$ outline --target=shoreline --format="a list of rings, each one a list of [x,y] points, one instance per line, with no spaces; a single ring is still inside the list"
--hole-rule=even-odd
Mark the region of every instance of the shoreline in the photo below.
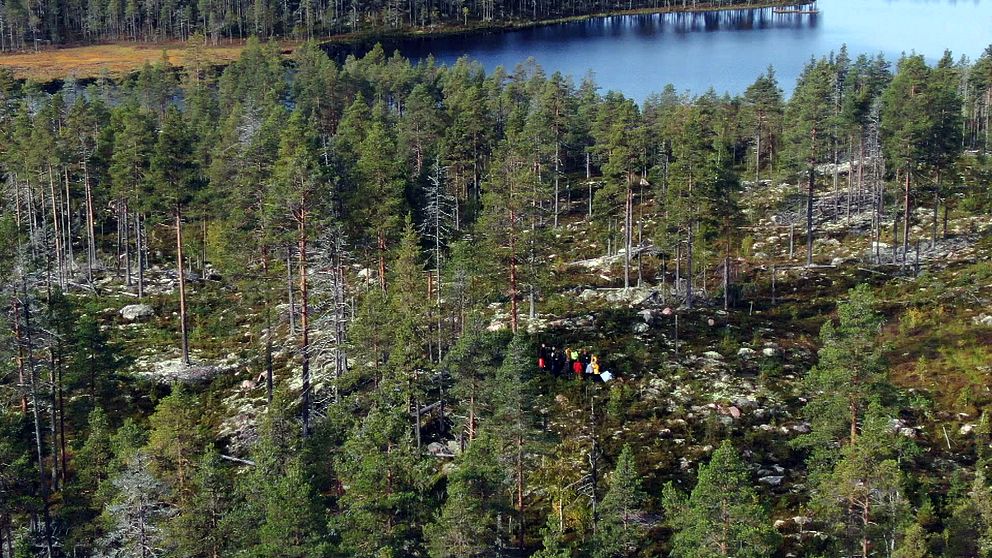
[[[9,68],[18,80],[32,80],[43,86],[71,80],[89,80],[104,77],[119,79],[129,76],[146,62],[157,62],[165,56],[174,67],[181,68],[185,65],[186,54],[193,49],[189,43],[170,41],[155,43],[118,41],[83,45],[54,46],[36,51],[10,52],[0,54],[0,68]],[[795,0],[769,0],[747,5],[723,6],[711,3],[702,3],[692,7],[672,7],[642,8],[601,12],[533,21],[473,22],[468,25],[441,25],[423,28],[410,27],[337,34],[313,39],[322,49],[344,48],[383,41],[425,38],[481,35],[509,32],[618,16],[666,14],[673,13],[696,14],[726,11],[755,10],[795,5]],[[215,45],[204,45],[199,48],[213,65],[224,66],[239,58],[248,39],[230,39]],[[302,41],[294,39],[275,39],[284,55],[290,55]]]

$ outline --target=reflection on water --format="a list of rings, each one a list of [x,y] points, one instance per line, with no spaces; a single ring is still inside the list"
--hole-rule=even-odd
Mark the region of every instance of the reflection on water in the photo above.
[[[883,53],[893,61],[903,52],[916,51],[934,60],[949,48],[957,55],[978,56],[992,40],[992,4],[978,1],[888,0],[819,0],[819,14],[775,14],[771,8],[684,13],[611,16],[511,31],[382,41],[387,53],[396,50],[417,61],[432,54],[440,63],[449,63],[466,54],[480,61],[489,71],[499,65],[510,68],[532,56],[549,72],[560,71],[578,78],[591,69],[604,89],[616,89],[639,100],[670,82],[680,89],[700,93],[712,87],[721,92],[739,93],[771,64],[785,89],[790,90],[803,66],[811,57],[827,55],[845,43],[853,55]],[[344,47],[328,44],[328,52],[337,59],[365,52],[372,44]]]

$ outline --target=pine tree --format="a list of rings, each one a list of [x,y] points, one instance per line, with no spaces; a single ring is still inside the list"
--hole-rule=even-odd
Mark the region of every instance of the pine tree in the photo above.
[[[139,450],[129,460],[126,468],[112,480],[116,493],[112,502],[105,507],[105,514],[111,526],[107,534],[99,543],[104,555],[125,558],[149,558],[161,555],[167,544],[164,522],[172,515],[174,510],[165,503],[166,487],[149,472],[147,456]]]
[[[954,157],[959,147],[960,110],[952,107],[959,104],[955,100],[957,94],[950,62],[945,60],[943,69],[935,73],[926,63],[921,55],[912,55],[900,59],[896,73],[883,95],[881,135],[886,157],[901,171],[904,185],[903,198],[902,265],[907,265],[908,257],[913,177],[919,175],[929,159],[935,169],[944,169]]]
[[[742,99],[744,116],[754,133],[754,147],[755,159],[754,178],[756,183],[760,181],[763,154],[768,152],[768,157],[773,163],[776,150],[776,144],[780,139],[780,132],[785,105],[782,96],[773,68],[769,67],[767,71],[756,79],[745,91]]]
[[[335,469],[345,490],[339,501],[340,511],[331,522],[341,537],[341,550],[351,556],[370,557],[405,554],[420,546],[420,529],[424,520],[423,492],[426,473],[409,426],[409,416],[392,389],[379,389],[380,400],[374,403],[366,416],[357,424],[343,447]]]
[[[496,456],[493,441],[488,435],[482,435],[469,444],[447,479],[447,498],[436,520],[424,529],[431,558],[490,557],[499,556],[497,540],[497,516],[508,507],[503,490],[503,475]]]
[[[162,121],[155,149],[151,157],[148,173],[148,178],[154,193],[158,208],[161,213],[171,212],[175,229],[176,263],[180,312],[181,356],[184,364],[191,365],[189,345],[189,319],[186,295],[186,274],[184,258],[183,225],[183,216],[185,208],[193,201],[197,189],[201,186],[194,157],[192,138],[181,113],[174,107],[169,107]]]
[[[759,502],[749,471],[730,442],[726,440],[713,454],[710,462],[700,466],[696,485],[687,499],[669,483],[662,494],[667,523],[676,531],[672,543],[672,555],[678,558],[700,558],[721,557],[758,558],[771,555],[779,545],[780,537],[772,526],[767,513]]]
[[[858,438],[844,448],[840,459],[827,475],[816,475],[811,507],[817,517],[831,534],[839,552],[867,556],[877,548],[892,548],[901,533],[909,507],[901,487],[903,477],[898,464],[915,449],[891,430],[891,418],[879,404],[872,404],[864,413],[863,427]]]
[[[131,214],[129,206],[133,205],[140,211],[146,211],[153,201],[161,201],[145,195],[144,187],[150,168],[151,155],[156,149],[153,115],[133,104],[125,104],[115,110],[112,116],[115,123],[113,137],[113,148],[108,170],[115,202],[116,218],[118,230],[118,258],[122,248],[124,252],[125,276],[129,287],[132,283],[132,270],[129,232],[130,228]],[[178,115],[173,114],[172,118],[174,122]],[[141,254],[137,255],[140,263]],[[166,162],[160,158],[160,163]]]
[[[517,514],[517,542],[519,549],[524,545],[526,503],[525,496],[530,459],[538,439],[538,433],[533,412],[535,406],[532,375],[533,362],[530,342],[523,332],[515,334],[507,349],[505,358],[497,370],[493,387],[494,411],[488,426],[484,424],[482,428],[489,428],[497,440],[500,461],[505,473],[514,508]]]
[[[849,291],[847,300],[838,305],[838,323],[826,322],[821,330],[822,347],[819,353],[819,361],[804,380],[811,398],[804,412],[811,422],[812,431],[795,442],[814,449],[814,460],[829,459],[829,448],[834,448],[838,442],[849,446],[856,440],[861,422],[869,402],[885,393],[887,382],[877,338],[882,322],[881,316],[876,309],[877,303],[868,285],[861,285]]]
[[[790,161],[799,174],[805,172],[807,179],[806,214],[806,243],[807,247],[806,264],[813,265],[813,215],[816,175],[816,166],[825,158],[831,144],[830,132],[831,128],[833,89],[833,68],[829,61],[821,59],[809,62],[798,80],[795,91],[786,108],[785,120],[788,125],[785,132],[790,151]]]
[[[383,107],[378,106],[373,112],[372,121],[364,138],[358,147],[358,158],[355,164],[359,183],[352,209],[352,216],[360,223],[371,225],[378,256],[378,273],[381,289],[386,290],[386,253],[398,231],[402,212],[405,182],[402,176],[401,166],[397,164],[395,143],[392,138],[392,130],[388,128]]]
[[[599,519],[597,526],[597,543],[594,555],[601,558],[609,558],[633,555],[640,544],[645,530],[637,517],[646,498],[641,486],[640,478],[637,472],[633,453],[629,445],[625,445],[618,458],[616,467],[609,480],[609,487],[598,509]]]
[[[598,219],[613,219],[622,206],[623,214],[624,288],[630,287],[630,265],[634,234],[634,188],[637,172],[643,165],[643,128],[639,125],[640,115],[636,104],[617,93],[612,92],[604,98],[593,132],[597,149],[604,162],[602,169],[606,180],[606,188],[597,193],[597,202],[607,210],[605,215],[600,214]]]
[[[301,413],[303,436],[307,436],[310,431],[312,389],[310,371],[311,351],[309,313],[309,270],[308,249],[313,229],[319,221],[320,214],[315,211],[326,199],[323,195],[326,184],[323,169],[318,158],[317,143],[312,130],[305,122],[302,112],[298,110],[293,112],[281,135],[277,159],[273,172],[273,184],[269,194],[274,213],[273,220],[287,228],[287,222],[293,223],[296,229],[300,314],[300,330],[299,351],[301,359],[302,399]]]

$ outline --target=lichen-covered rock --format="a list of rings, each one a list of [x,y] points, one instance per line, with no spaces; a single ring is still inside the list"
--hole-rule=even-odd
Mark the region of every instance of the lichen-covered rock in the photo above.
[[[153,307],[147,304],[140,303],[125,306],[118,311],[121,317],[129,322],[142,321],[148,320],[155,315]]]

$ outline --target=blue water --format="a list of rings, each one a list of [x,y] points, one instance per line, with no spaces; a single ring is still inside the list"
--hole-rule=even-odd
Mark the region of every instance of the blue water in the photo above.
[[[614,16],[513,31],[478,35],[401,40],[385,45],[390,52],[395,48],[407,56],[418,60],[432,54],[438,61],[450,64],[463,54],[473,57],[490,71],[500,64],[509,69],[532,56],[549,73],[559,70],[577,80],[591,70],[604,90],[615,89],[640,101],[670,82],[680,91],[701,93],[712,87],[718,92],[740,93],[771,64],[774,68],[785,91],[790,92],[804,64],[812,57],[824,56],[846,44],[851,55],[881,53],[894,62],[902,52],[918,52],[934,62],[948,48],[956,56],[978,57],[992,41],[992,0],[819,0],[817,15],[774,14],[771,9],[739,10],[720,12]]]

